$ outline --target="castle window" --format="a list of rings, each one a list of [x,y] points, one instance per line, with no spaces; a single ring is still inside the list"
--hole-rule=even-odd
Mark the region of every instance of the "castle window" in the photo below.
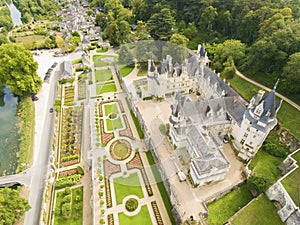
[[[254,135],[253,138],[256,138],[256,135]]]
[[[240,143],[242,146],[245,142],[245,140],[243,138]]]
[[[246,133],[245,132],[244,137],[247,138],[248,134]]]

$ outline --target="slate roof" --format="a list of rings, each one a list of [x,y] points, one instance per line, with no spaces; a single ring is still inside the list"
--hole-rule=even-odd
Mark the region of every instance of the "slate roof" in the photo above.
[[[70,76],[74,75],[73,74],[73,70],[72,65],[70,61],[64,61],[61,65],[61,77]]]

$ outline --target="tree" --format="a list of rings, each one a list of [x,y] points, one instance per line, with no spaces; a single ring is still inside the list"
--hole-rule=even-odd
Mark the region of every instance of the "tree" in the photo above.
[[[112,22],[108,24],[106,29],[106,33],[108,38],[110,42],[113,46],[118,46],[120,44],[119,33],[119,27],[116,22]]]
[[[257,192],[262,193],[266,191],[267,189],[271,184],[270,180],[266,177],[254,176],[253,174],[248,180],[248,182]]]
[[[41,87],[42,83],[41,78],[37,75],[37,71],[38,65],[34,60],[31,52],[27,50],[22,46],[18,44],[4,44],[0,46],[0,65],[1,63],[0,72],[0,83],[4,83],[8,86],[12,93],[18,96],[22,96],[29,93],[37,93]]]
[[[185,47],[186,49],[189,39],[187,37],[181,34],[176,34],[178,33],[174,34],[173,34],[170,39],[170,42],[175,44],[179,46]]]
[[[22,199],[19,195],[19,190],[16,190],[8,188],[0,188],[0,214],[1,224],[13,224],[23,216],[26,211],[30,209],[30,204],[29,206],[28,201],[23,198]]]
[[[298,99],[299,98],[300,92],[300,62],[300,52],[297,52],[289,56],[288,61],[284,67],[283,70],[282,76],[286,87],[285,90],[294,95],[298,95]]]
[[[129,65],[133,64],[133,56],[127,45],[122,45],[120,49],[119,56],[119,62],[122,64]]]
[[[137,39],[140,40],[148,40],[150,37],[150,35],[146,28],[146,26],[144,22],[139,20],[140,21],[137,21],[136,34]]]
[[[156,40],[168,41],[170,38],[175,32],[175,20],[174,18],[171,14],[171,12],[169,8],[163,8],[160,12],[153,14],[148,21],[147,26],[149,30],[151,36]]]
[[[199,25],[202,30],[207,32],[210,33],[213,31],[213,28],[215,24],[215,21],[218,15],[217,9],[212,6],[207,6],[209,7],[205,8],[201,15],[201,16],[200,20]]]

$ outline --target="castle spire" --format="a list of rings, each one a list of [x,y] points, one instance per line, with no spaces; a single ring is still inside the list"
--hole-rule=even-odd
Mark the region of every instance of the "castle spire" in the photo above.
[[[278,78],[273,88],[274,92],[276,89],[280,79]]]

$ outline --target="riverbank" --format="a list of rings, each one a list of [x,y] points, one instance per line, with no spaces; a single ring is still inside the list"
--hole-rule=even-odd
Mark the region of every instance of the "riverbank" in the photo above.
[[[16,174],[26,169],[31,166],[32,162],[33,149],[34,133],[34,124],[35,126],[34,120],[35,112],[34,105],[29,95],[23,97],[21,97],[18,102],[17,111],[17,117],[19,118],[18,131],[20,138],[19,151],[17,156],[18,158],[18,165],[16,170]]]

